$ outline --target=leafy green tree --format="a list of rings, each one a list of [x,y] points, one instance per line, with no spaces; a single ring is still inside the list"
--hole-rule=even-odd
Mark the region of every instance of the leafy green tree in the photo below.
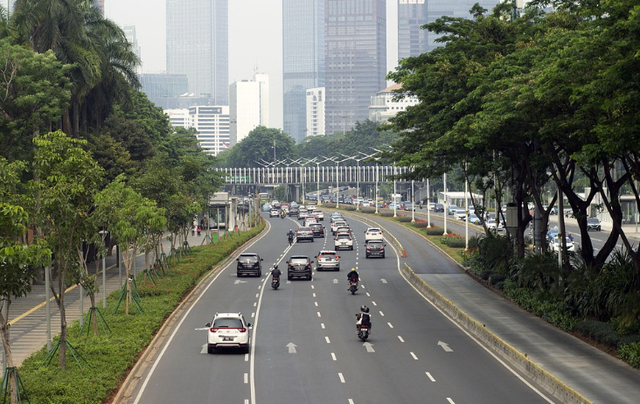
[[[66,365],[67,325],[65,303],[65,291],[72,271],[78,268],[77,246],[82,244],[82,230],[93,204],[93,198],[101,186],[103,171],[83,148],[87,141],[68,138],[64,133],[58,131],[39,136],[34,141],[36,146],[33,164],[34,177],[30,184],[35,196],[35,219],[54,253],[56,267],[58,272],[57,292],[52,285],[52,291],[60,313],[60,331],[59,364],[63,369]]]
[[[18,391],[16,387],[15,366],[12,355],[9,331],[9,316],[12,299],[24,296],[31,291],[32,282],[35,275],[34,267],[41,265],[49,260],[51,252],[43,244],[41,239],[36,239],[32,244],[25,246],[22,238],[29,222],[28,212],[20,205],[21,201],[17,198],[19,194],[20,176],[25,170],[25,164],[21,162],[8,163],[4,158],[0,157],[0,301],[0,337],[6,358],[6,365],[9,370],[8,376],[11,403],[18,403]]]
[[[243,139],[230,150],[227,159],[227,163],[232,167],[260,167],[259,161],[273,162],[274,158],[274,144],[276,160],[295,159],[297,156],[297,152],[295,140],[283,132],[279,129],[271,128],[267,128],[263,126],[259,126],[253,130]]]
[[[32,140],[37,134],[46,132],[60,116],[63,110],[69,106],[70,94],[70,84],[65,74],[69,67],[60,63],[52,52],[36,53],[20,46],[12,45],[8,39],[0,39],[0,142],[3,146],[0,155],[12,160],[21,159],[26,161],[31,159],[33,146]]]

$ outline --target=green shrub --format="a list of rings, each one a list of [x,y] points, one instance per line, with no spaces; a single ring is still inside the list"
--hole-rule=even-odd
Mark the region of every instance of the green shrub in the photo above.
[[[442,244],[444,244],[452,248],[465,248],[466,246],[466,239],[462,236],[455,233],[449,233],[447,234],[442,236],[441,240]]]
[[[412,224],[415,228],[418,228],[422,229],[427,228],[428,224],[427,222],[423,221],[416,221],[416,222]]]
[[[443,228],[435,226],[433,226],[430,228],[425,229],[426,234],[432,236],[442,236],[444,231]]]
[[[375,213],[375,207],[362,207],[361,210],[364,213]]]
[[[395,219],[398,221],[403,223],[407,223],[411,222],[411,217],[407,216],[399,216]]]
[[[393,217],[393,213],[391,212],[379,212],[380,216],[385,217]]]
[[[634,343],[623,345],[618,349],[618,353],[623,360],[628,363],[632,366],[640,369],[640,343],[636,342],[638,343]]]

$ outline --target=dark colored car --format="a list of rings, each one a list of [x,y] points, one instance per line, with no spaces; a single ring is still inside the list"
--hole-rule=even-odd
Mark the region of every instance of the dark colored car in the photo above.
[[[290,207],[289,211],[288,209],[288,214],[291,218],[291,216],[295,216],[297,217],[299,213],[299,208],[295,207]]]
[[[444,206],[443,204],[436,204],[434,208],[434,212],[444,212],[445,207]]]
[[[289,280],[296,278],[306,278],[310,281],[312,278],[312,272],[311,265],[313,262],[308,256],[304,255],[293,255],[287,262],[287,276]]]
[[[601,231],[601,222],[598,218],[592,217],[587,219],[587,231],[593,230],[596,231]]]
[[[317,223],[311,223],[309,226],[312,232],[314,237],[324,237],[325,235],[325,229],[321,224]]]
[[[378,257],[385,258],[385,250],[386,244],[381,240],[370,240],[366,245],[366,258],[374,257]]]
[[[260,277],[262,274],[261,267],[261,263],[263,260],[258,254],[252,253],[243,253],[236,259],[237,263],[237,276],[240,277],[246,275],[252,275]]]

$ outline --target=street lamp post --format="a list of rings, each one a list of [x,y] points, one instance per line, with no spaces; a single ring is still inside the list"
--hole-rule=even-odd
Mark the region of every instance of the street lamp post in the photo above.
[[[394,177],[393,184],[393,197],[392,197],[394,209],[393,210],[393,217],[397,217],[397,208],[396,193],[397,195],[396,182],[397,182],[395,177],[396,173],[396,169],[395,162],[393,164],[393,173]]]
[[[429,179],[427,179],[427,228],[431,228],[430,215],[430,208],[429,210],[430,204],[430,186]]]
[[[443,216],[444,228],[443,235],[447,235],[447,219],[448,213],[447,194],[446,177],[446,173],[444,173],[443,176],[443,188],[444,208]]]
[[[413,179],[411,182],[411,198],[412,214],[412,218],[411,222],[414,223],[415,223],[415,202],[414,189],[414,185],[415,181]]]

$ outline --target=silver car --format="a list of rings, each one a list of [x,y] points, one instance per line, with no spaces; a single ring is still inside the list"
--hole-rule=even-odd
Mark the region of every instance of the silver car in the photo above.
[[[317,259],[317,264],[316,268],[318,271],[323,270],[333,270],[340,271],[340,260],[339,262],[340,257],[338,256],[336,251],[332,250],[321,250],[315,258]]]

